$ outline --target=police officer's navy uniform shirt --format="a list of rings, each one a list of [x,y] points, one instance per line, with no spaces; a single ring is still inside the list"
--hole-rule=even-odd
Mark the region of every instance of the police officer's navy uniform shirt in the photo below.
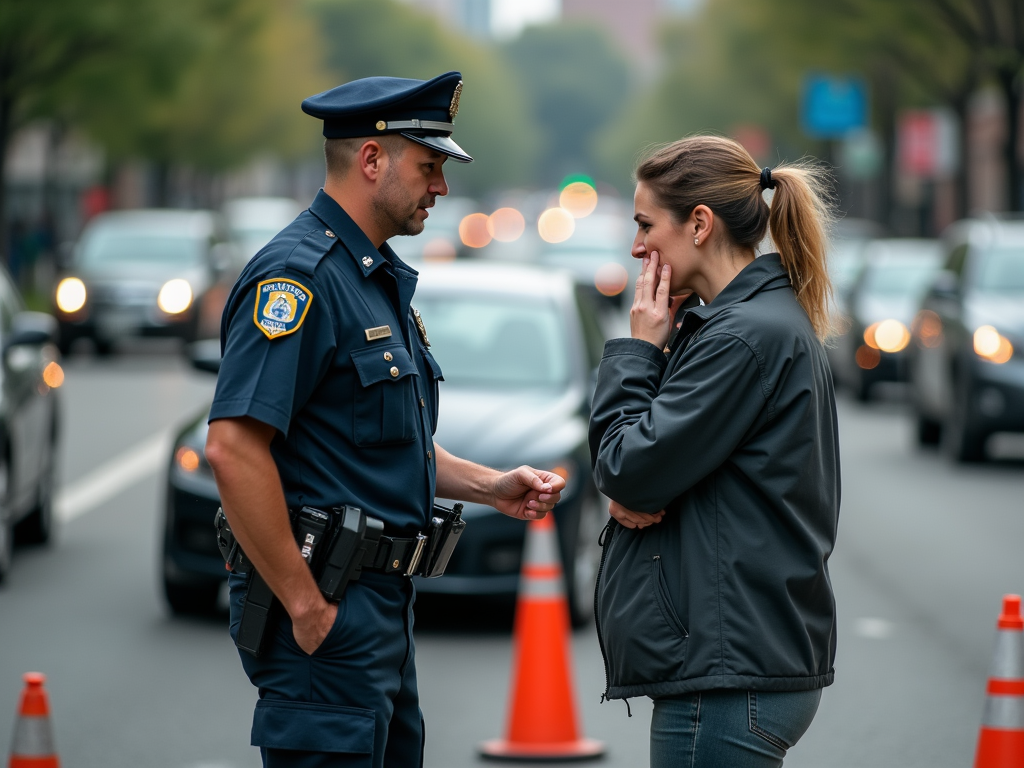
[[[279,430],[271,445],[289,507],[352,504],[385,521],[390,531],[411,533],[426,528],[436,481],[433,435],[437,419],[437,384],[442,372],[422,340],[410,306],[418,273],[403,263],[385,243],[379,251],[339,205],[321,190],[311,205],[249,262],[228,297],[221,328],[222,363],[209,419],[250,416]]]

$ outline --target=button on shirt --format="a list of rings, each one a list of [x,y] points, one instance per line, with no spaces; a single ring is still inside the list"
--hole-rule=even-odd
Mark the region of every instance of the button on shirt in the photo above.
[[[209,419],[249,416],[278,429],[271,446],[289,506],[327,507],[350,503],[379,518],[392,530],[412,532],[425,529],[432,506],[436,479],[432,437],[436,427],[441,370],[421,338],[410,306],[418,273],[403,263],[385,243],[378,251],[334,199],[320,191],[310,208],[279,234],[244,268],[227,301],[221,327],[223,359]]]

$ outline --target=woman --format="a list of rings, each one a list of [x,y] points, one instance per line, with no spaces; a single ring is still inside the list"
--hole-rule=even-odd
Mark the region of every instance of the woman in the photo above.
[[[636,172],[634,257],[644,260],[631,313],[631,337],[606,344],[593,405],[590,442],[598,487],[612,500],[597,591],[598,630],[605,656],[609,699],[647,695],[654,699],[651,735],[651,766],[777,766],[813,720],[823,687],[832,683],[835,648],[835,608],[827,565],[837,531],[840,473],[834,392],[822,344],[830,333],[830,288],[825,259],[828,215],[819,178],[807,167],[760,169],[740,144],[719,137],[692,137],[663,148],[641,164]],[[769,232],[780,251],[755,258],[755,248]],[[683,296],[692,292],[704,302],[674,317]],[[766,189],[775,190],[770,205],[762,195]]]

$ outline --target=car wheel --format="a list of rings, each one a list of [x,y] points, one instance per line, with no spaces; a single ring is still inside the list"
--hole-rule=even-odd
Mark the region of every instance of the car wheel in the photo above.
[[[164,590],[167,601],[173,613],[177,615],[208,615],[214,613],[216,609],[220,586],[219,582],[198,585],[192,584],[181,584],[170,581],[164,578]]]
[[[965,463],[982,461],[985,457],[984,450],[987,435],[972,424],[969,402],[968,387],[963,386],[956,396],[946,424],[942,427],[943,439],[943,447],[952,460]]]
[[[10,520],[6,502],[9,479],[9,464],[6,457],[0,459],[0,583],[2,583],[9,572],[12,560],[13,550],[13,530]]]
[[[15,536],[19,544],[44,544],[49,542],[53,533],[53,500],[55,476],[55,463],[56,447],[55,443],[51,443],[46,467],[41,474],[37,491],[37,502],[34,508],[15,528]]]
[[[602,498],[595,490],[591,490],[581,504],[577,522],[576,539],[574,543],[572,563],[567,573],[567,591],[572,625],[577,628],[587,625],[594,617],[594,602],[597,574],[601,556],[601,548],[598,541],[604,522]]]
[[[941,422],[918,413],[916,417],[916,432],[918,444],[922,446],[934,446],[940,443],[942,435],[942,426]]]

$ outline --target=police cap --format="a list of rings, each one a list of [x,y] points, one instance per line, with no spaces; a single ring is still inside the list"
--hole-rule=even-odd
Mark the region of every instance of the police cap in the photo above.
[[[302,102],[302,111],[324,121],[323,135],[328,138],[345,138],[368,137],[398,133],[409,139],[445,154],[460,162],[471,162],[472,158],[451,139],[462,90],[462,74],[454,70],[427,81],[389,77],[372,77],[355,80],[308,98]]]

